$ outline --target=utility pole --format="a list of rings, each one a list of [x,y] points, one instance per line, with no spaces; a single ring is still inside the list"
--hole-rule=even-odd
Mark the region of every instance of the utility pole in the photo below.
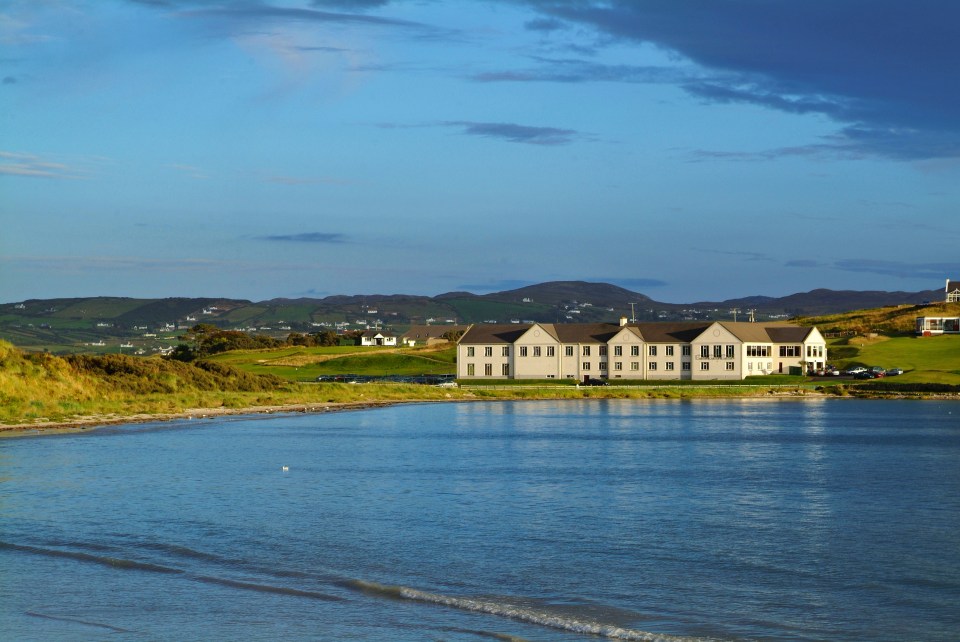
[[[629,303],[629,304],[631,308],[631,323],[636,323],[635,311],[635,307],[636,303],[634,302]]]
[[[749,321],[752,323],[756,322],[755,321],[755,316],[754,318],[755,309],[749,309],[747,311],[749,315]]]
[[[729,311],[733,314],[734,320],[733,318],[734,322],[737,322],[737,315],[741,310],[738,308],[734,308]]]

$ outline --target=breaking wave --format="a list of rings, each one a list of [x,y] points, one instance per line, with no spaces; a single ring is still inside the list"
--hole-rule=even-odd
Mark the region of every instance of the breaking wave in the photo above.
[[[452,596],[424,591],[403,586],[387,585],[359,580],[352,580],[345,583],[346,587],[371,595],[438,605],[472,612],[488,614],[574,633],[594,635],[620,640],[648,642],[706,642],[710,639],[668,635],[631,629],[583,618],[553,613],[548,611],[498,600]]]

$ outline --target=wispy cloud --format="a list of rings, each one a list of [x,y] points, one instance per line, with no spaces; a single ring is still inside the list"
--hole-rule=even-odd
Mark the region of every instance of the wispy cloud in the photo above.
[[[960,273],[960,262],[926,263],[910,263],[894,261],[867,259],[846,259],[838,261],[834,264],[835,268],[843,271],[869,273],[900,278],[919,279],[928,279],[932,282],[941,282],[945,277]]]
[[[691,248],[697,251],[705,253],[715,254],[738,257],[744,260],[751,261],[772,261],[773,259],[770,255],[760,252],[744,251],[718,250],[706,248]]]
[[[52,179],[80,179],[89,177],[88,171],[62,162],[46,159],[35,154],[5,151],[0,151],[0,175]]]
[[[460,128],[462,134],[503,140],[509,142],[548,146],[565,145],[582,138],[582,134],[574,130],[551,127],[531,126],[512,123],[490,123],[466,121],[449,121],[441,124],[447,126]]]
[[[72,273],[94,271],[146,271],[150,272],[159,271],[168,272],[206,270],[217,271],[237,268],[236,262],[194,258],[182,258],[164,259],[141,257],[117,256],[12,256],[8,257],[0,257],[0,261],[15,263],[20,267],[61,271],[65,273]]]
[[[192,178],[199,179],[208,179],[209,177],[208,173],[201,168],[192,165],[175,163],[168,165],[168,167],[178,172],[184,173]]]
[[[667,83],[676,84],[693,81],[703,77],[703,73],[693,69],[648,65],[608,64],[574,58],[552,58],[536,56],[531,58],[534,65],[521,69],[490,71],[476,73],[469,77],[472,81],[488,83],[501,82],[548,82],[571,83],[609,82],[644,83]]]
[[[822,114],[840,123],[843,143],[813,148],[812,153],[877,155],[899,160],[960,157],[960,85],[954,81],[960,57],[960,42],[953,27],[960,21],[960,2],[927,2],[906,13],[900,0],[799,1],[714,0],[705,3],[621,0],[511,0],[515,4],[528,6],[543,17],[527,22],[528,28],[547,32],[564,24],[590,28],[611,43],[633,42],[649,44],[682,57],[699,68],[699,77],[676,74],[619,66],[606,67],[583,61],[542,61],[533,69],[491,71],[473,76],[475,80],[487,82],[523,81],[586,82],[594,80],[629,82],[672,82],[693,96],[712,103],[748,103],[794,114]]]
[[[348,180],[330,177],[305,177],[281,175],[271,175],[264,178],[266,182],[289,186],[322,184],[331,185],[343,185],[349,182]]]
[[[338,244],[346,242],[346,237],[340,233],[307,232],[281,235],[268,235],[257,237],[258,240],[281,242],[318,243],[323,244]]]

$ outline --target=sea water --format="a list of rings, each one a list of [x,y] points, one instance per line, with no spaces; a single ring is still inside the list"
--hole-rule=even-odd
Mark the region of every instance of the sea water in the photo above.
[[[10,439],[0,442],[0,640],[596,640],[960,640],[960,402],[851,400],[591,401],[420,404],[352,412],[253,416],[108,427],[82,434]]]

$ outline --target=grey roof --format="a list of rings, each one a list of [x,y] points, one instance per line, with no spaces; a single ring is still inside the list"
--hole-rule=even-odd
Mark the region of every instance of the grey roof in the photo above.
[[[366,337],[375,337],[379,335],[385,338],[390,337],[395,337],[396,335],[392,332],[385,330],[365,330],[361,336]]]
[[[448,332],[464,332],[470,327],[466,325],[416,325],[411,327],[400,336],[404,339],[419,339],[423,340],[430,339],[438,339]]]
[[[777,343],[801,343],[807,339],[812,331],[812,328],[797,326],[784,326],[782,327],[777,326],[766,328],[772,342]]]
[[[648,322],[633,325],[639,332],[642,339],[649,343],[690,343],[699,337],[713,322]]]
[[[471,326],[461,338],[458,344],[512,344],[525,332],[531,327],[530,324],[476,324]]]
[[[648,322],[622,326],[612,323],[593,323],[537,324],[561,344],[589,343],[606,344],[625,327],[635,333],[646,343],[691,343],[701,336],[714,322]],[[717,322],[743,343],[802,343],[812,333],[812,328],[777,322],[770,324],[746,322],[724,322]],[[471,326],[458,343],[473,344],[514,343],[535,324],[478,324]]]

